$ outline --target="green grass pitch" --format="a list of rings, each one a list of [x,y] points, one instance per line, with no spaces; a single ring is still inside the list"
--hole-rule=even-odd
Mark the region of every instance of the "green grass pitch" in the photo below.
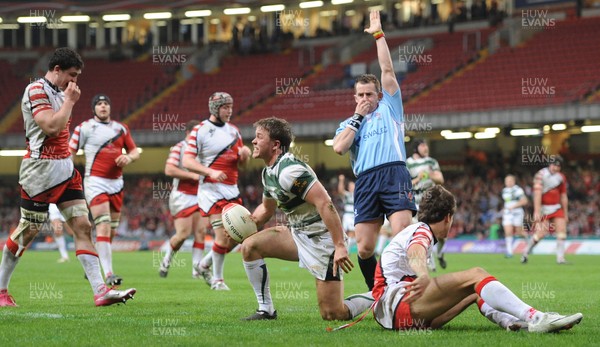
[[[447,255],[449,268],[438,273],[460,270],[479,265],[494,275],[528,303],[541,310],[569,313],[583,312],[583,322],[571,330],[553,334],[508,333],[488,321],[473,306],[440,330],[430,330],[395,332],[383,330],[370,315],[358,324],[342,331],[326,332],[326,326],[338,326],[343,322],[326,322],[321,319],[317,307],[314,280],[306,270],[298,268],[297,263],[268,259],[271,278],[271,290],[279,317],[277,321],[244,322],[239,319],[253,313],[257,306],[253,292],[246,278],[239,253],[226,256],[225,281],[232,288],[230,292],[212,292],[203,281],[191,279],[191,254],[178,254],[167,279],[158,277],[157,268],[160,252],[114,253],[115,271],[124,277],[124,287],[136,287],[139,293],[128,304],[97,308],[93,304],[91,288],[83,276],[83,270],[72,253],[70,263],[57,264],[57,252],[25,252],[11,281],[10,290],[20,307],[0,309],[0,346],[178,346],[182,345],[207,346],[236,345],[259,346],[394,346],[583,346],[600,345],[598,256],[569,256],[572,265],[556,265],[553,256],[531,256],[529,265],[520,265],[518,258],[504,259],[502,255]],[[358,266],[345,277],[345,295],[363,292],[365,288]]]

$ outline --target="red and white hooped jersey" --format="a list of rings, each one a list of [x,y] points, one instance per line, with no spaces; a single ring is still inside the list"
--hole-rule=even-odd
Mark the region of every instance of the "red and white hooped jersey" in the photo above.
[[[534,189],[542,189],[542,214],[549,215],[557,211],[561,208],[561,203],[560,199],[561,195],[567,191],[567,185],[566,178],[563,173],[559,172],[552,174],[547,166],[537,172],[534,178]]]
[[[228,123],[218,126],[208,120],[206,120],[194,127],[187,139],[188,145],[185,154],[191,154],[197,157],[201,165],[222,171],[227,175],[227,179],[220,183],[231,185],[236,185],[238,178],[238,170],[237,166],[239,158],[239,151],[243,144],[241,136],[238,128]],[[215,183],[217,182],[208,177],[204,177],[202,182]]]
[[[418,222],[407,227],[396,235],[385,248],[381,256],[376,270],[375,279],[375,285],[373,291],[373,295],[376,300],[383,294],[386,286],[399,283],[404,281],[405,277],[415,277],[416,274],[410,265],[408,255],[408,249],[414,245],[425,247],[427,254],[427,260],[431,252],[431,247],[438,242],[427,223]]]
[[[41,111],[51,110],[58,113],[64,102],[64,92],[44,78],[42,78],[28,85],[25,90],[22,100],[21,106],[24,122],[25,133],[26,137],[27,152],[23,158],[44,159],[62,159],[70,157],[70,153],[68,149],[70,117],[65,128],[55,137],[50,137],[45,134],[34,119]]]
[[[76,127],[70,141],[69,146],[71,150],[76,151],[83,148],[86,158],[86,163],[85,176],[94,176],[113,179],[122,177],[122,168],[118,167],[115,161],[122,153],[123,147],[127,153],[136,148],[130,132],[127,126],[117,121],[112,120],[107,123],[99,122],[92,118],[82,123]]]
[[[189,171],[183,167],[183,156],[188,146],[186,140],[182,140],[170,149],[170,153],[166,163],[169,165],[172,165],[180,169],[187,171]],[[199,183],[197,180],[173,178],[173,186],[172,191],[178,191],[195,196],[197,193]]]

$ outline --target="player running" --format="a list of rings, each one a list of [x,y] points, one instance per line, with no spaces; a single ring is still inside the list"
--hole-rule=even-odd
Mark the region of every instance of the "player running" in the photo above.
[[[568,203],[567,190],[567,183],[565,175],[560,172],[563,161],[561,156],[554,156],[552,161],[548,167],[544,168],[537,172],[534,178],[533,196],[534,218],[534,233],[530,239],[526,249],[522,256],[521,261],[524,264],[528,262],[528,257],[535,245],[548,234],[552,225],[556,234],[557,246],[556,260],[558,264],[566,264],[565,256],[565,242],[567,235]]]
[[[515,175],[507,175],[505,178],[505,186],[502,191],[502,198],[504,202],[504,206],[502,219],[502,223],[505,235],[506,253],[505,258],[512,258],[513,254],[513,235],[516,235],[525,237],[523,231],[524,211],[523,207],[527,205],[528,200],[522,188],[516,184]]]
[[[93,220],[96,227],[96,246],[105,276],[106,284],[111,285],[118,285],[122,284],[122,278],[113,272],[111,243],[119,223],[123,197],[123,188],[124,184],[122,174],[123,168],[139,158],[139,152],[131,136],[131,132],[127,126],[111,118],[111,100],[106,94],[98,94],[92,98],[91,106],[93,117],[77,126],[74,131],[69,144],[69,149],[74,156],[80,148],[84,151],[86,163],[84,183],[86,199],[90,207]]]
[[[249,148],[243,144],[239,129],[230,123],[233,111],[233,98],[226,92],[215,92],[209,99],[209,104],[210,117],[193,128],[187,139],[188,145],[183,158],[183,166],[191,172],[198,174],[202,176],[198,190],[198,202],[202,217],[209,217],[215,236],[212,251],[207,254],[201,262],[198,270],[201,274],[209,268],[211,260],[214,266],[212,279],[211,290],[230,290],[224,281],[223,271],[225,254],[235,247],[237,243],[226,235],[221,218],[222,209],[227,204],[233,202],[241,204],[242,202],[237,184],[238,176],[238,166],[247,163],[251,153]]]
[[[173,178],[173,186],[169,198],[169,206],[171,215],[174,220],[176,234],[170,238],[169,247],[160,266],[159,273],[160,277],[166,277],[173,258],[190,234],[194,233],[194,242],[192,250],[192,277],[202,276],[209,285],[211,284],[211,274],[209,269],[200,269],[200,263],[204,253],[205,221],[201,215],[197,197],[198,185],[201,178],[199,174],[190,172],[183,167],[182,159],[188,145],[186,140],[193,128],[200,123],[194,119],[186,124],[185,139],[181,141],[171,148],[169,156],[165,166],[165,174]]]

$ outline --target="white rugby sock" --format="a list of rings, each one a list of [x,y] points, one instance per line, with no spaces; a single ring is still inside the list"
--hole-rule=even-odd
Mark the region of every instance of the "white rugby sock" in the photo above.
[[[171,244],[169,246],[165,252],[165,255],[161,264],[167,268],[169,268],[173,257],[176,255],[177,251],[174,250]]]
[[[104,241],[100,241],[97,237],[97,241],[95,247],[98,252],[98,256],[105,276],[113,273],[112,264],[112,251],[110,242]]]
[[[194,242],[192,250],[192,261],[193,265],[200,264],[203,259],[204,251],[205,247],[204,243]]]
[[[565,258],[564,256],[565,254],[565,240],[563,239],[557,239],[557,251],[556,255],[557,259],[557,262],[564,262]]]
[[[366,310],[373,304],[374,300],[373,295],[372,297],[372,292],[365,292],[367,293],[358,294],[350,296],[344,299],[344,305],[348,308],[351,315],[351,319],[354,319]]]
[[[65,237],[62,235],[60,236],[55,236],[55,241],[58,247],[59,252],[62,258],[68,259],[69,257],[68,253],[67,253]]]
[[[507,313],[529,323],[535,321],[541,317],[543,313],[526,304],[504,285],[492,277],[487,277],[478,284],[476,290],[481,298],[494,309]]]
[[[254,290],[258,302],[259,308],[257,309],[273,314],[274,308],[270,291],[270,279],[267,267],[263,259],[260,259],[252,261],[245,261],[243,262],[247,276]]]
[[[481,314],[487,318],[492,322],[496,324],[505,329],[511,325],[515,322],[519,320],[518,318],[511,315],[507,313],[499,311],[493,308],[484,301],[480,299],[477,303]]]
[[[213,280],[223,279],[224,260],[225,256],[224,254],[218,254],[220,253],[213,252],[212,259],[213,257]]]
[[[212,249],[207,252],[206,252],[204,256],[200,262],[200,266],[201,266],[204,268],[209,268],[212,266],[213,262],[212,256],[213,252]]]
[[[513,236],[507,236],[506,238],[505,236],[506,250],[506,254],[509,255],[513,255],[512,245],[513,243]]]
[[[20,257],[15,256],[8,248],[9,247],[5,244],[3,249],[2,260],[0,267],[0,289],[7,289],[12,275]]]
[[[436,249],[437,256],[438,258],[442,258],[444,254],[443,252],[444,246],[446,242],[447,241],[443,238],[438,241]]]
[[[100,265],[98,256],[87,253],[80,253],[76,252],[78,259],[82,265],[85,272],[88,280],[93,290],[94,294],[99,294],[105,289],[105,285],[100,270]]]

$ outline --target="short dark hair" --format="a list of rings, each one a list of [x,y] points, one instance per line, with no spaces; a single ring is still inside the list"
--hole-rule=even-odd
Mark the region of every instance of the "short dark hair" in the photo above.
[[[52,71],[57,64],[61,70],[66,70],[72,67],[83,69],[84,65],[83,61],[80,55],[72,49],[67,47],[62,47],[56,49],[52,54],[49,61],[48,66],[48,71]]]
[[[366,84],[370,83],[374,83],[376,88],[377,93],[381,93],[381,84],[380,82],[375,75],[371,74],[362,74],[356,78],[354,86],[355,91],[356,93],[356,85],[359,83]]]
[[[197,120],[191,120],[187,122],[185,130],[187,132],[191,132],[195,126],[199,124],[200,122]]]
[[[259,120],[252,125],[256,128],[261,127],[267,131],[271,140],[276,140],[280,141],[280,148],[284,153],[288,151],[291,143],[294,138],[290,123],[283,119],[276,117],[270,117],[268,118],[264,118]]]
[[[432,223],[436,223],[442,221],[445,217],[449,215],[453,216],[456,208],[456,202],[453,194],[438,184],[424,191],[423,197],[419,205],[418,220],[429,224]]]

